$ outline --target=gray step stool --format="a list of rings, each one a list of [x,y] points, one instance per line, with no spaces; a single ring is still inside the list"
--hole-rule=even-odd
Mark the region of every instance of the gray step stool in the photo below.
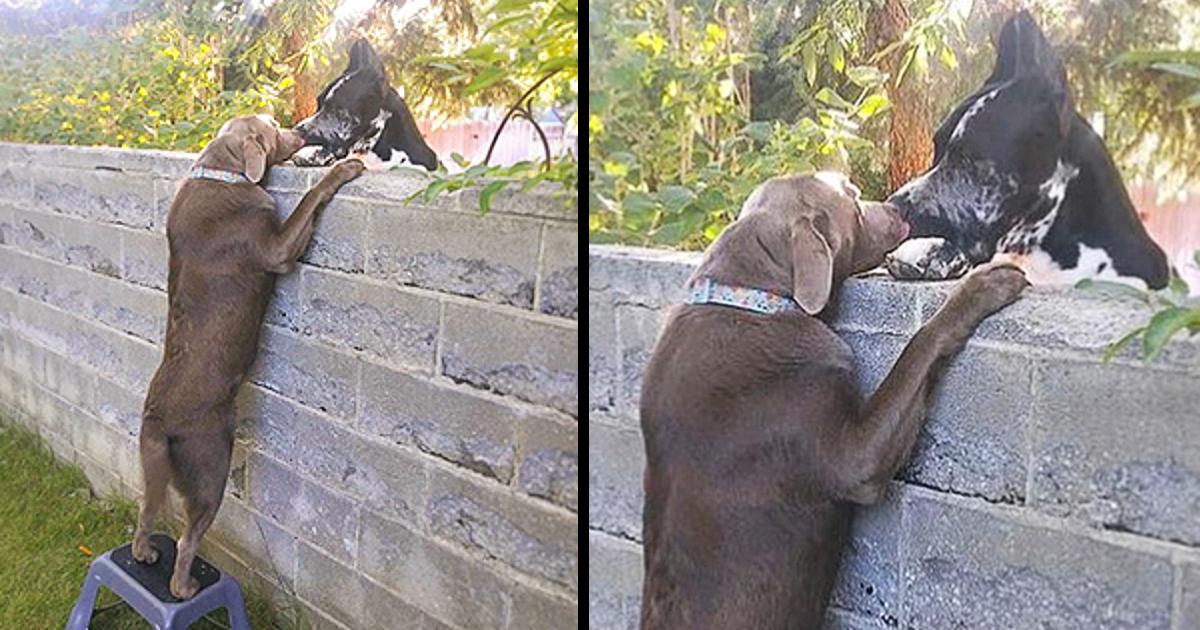
[[[175,559],[176,543],[171,537],[159,533],[151,536],[151,544],[159,551],[159,560],[153,565],[138,563],[132,557],[131,544],[106,552],[91,563],[81,594],[68,619],[66,630],[87,630],[100,586],[107,587],[128,603],[157,630],[183,630],[210,612],[223,607],[228,611],[231,630],[250,630],[240,585],[234,578],[222,572],[197,555],[191,567],[191,575],[200,582],[200,590],[190,600],[180,601],[170,594],[169,583]]]

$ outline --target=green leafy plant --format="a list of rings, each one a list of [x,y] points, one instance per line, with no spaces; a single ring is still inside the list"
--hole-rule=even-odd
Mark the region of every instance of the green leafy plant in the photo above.
[[[1140,357],[1147,362],[1157,357],[1171,338],[1184,331],[1193,336],[1200,332],[1200,298],[1189,296],[1189,286],[1177,273],[1173,273],[1167,287],[1159,291],[1145,291],[1120,283],[1088,279],[1082,280],[1076,284],[1076,288],[1137,299],[1154,311],[1147,323],[1132,330],[1108,346],[1103,357],[1103,361],[1109,361],[1129,345],[1140,341]],[[1200,268],[1200,250],[1194,256],[1196,265]]]
[[[509,110],[531,118],[537,106],[577,102],[578,60],[578,0],[497,0],[482,12],[480,18],[486,26],[474,44],[456,54],[422,56],[414,61],[449,85],[458,86],[464,97],[477,98],[482,94],[503,95],[518,91],[519,97]],[[545,162],[523,162],[507,166],[489,165],[485,159],[473,165],[455,153],[454,159],[461,172],[450,173],[443,166],[430,176],[430,184],[409,199],[421,197],[428,203],[441,194],[472,187],[480,187],[479,206],[481,213],[489,213],[494,196],[506,187],[526,191],[544,182],[560,184],[562,196],[570,199],[577,185],[577,163],[570,154]],[[566,121],[567,127],[577,125],[577,110]]]

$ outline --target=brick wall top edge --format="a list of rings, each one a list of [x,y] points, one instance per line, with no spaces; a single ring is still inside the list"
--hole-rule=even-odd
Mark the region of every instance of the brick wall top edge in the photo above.
[[[1023,345],[1040,352],[1080,351],[1095,359],[1110,344],[1134,328],[1147,324],[1154,311],[1136,299],[1065,287],[1031,287],[1019,301],[985,321],[976,332],[975,340]],[[679,302],[685,297],[684,284],[702,257],[700,253],[604,245],[589,245],[589,289],[609,294],[611,302],[659,309]],[[842,289],[833,327],[904,334],[915,332],[919,321],[930,316],[957,282],[904,282],[892,280],[881,270],[848,280]],[[1150,366],[1200,371],[1200,341],[1177,336]],[[1117,358],[1135,361],[1138,348],[1130,346]],[[901,316],[880,316],[886,312],[900,312]]]
[[[185,152],[98,146],[86,146],[0,142],[0,163],[23,163],[71,168],[104,169],[147,174],[158,177],[175,179],[184,176],[198,154]],[[492,212],[530,216],[539,218],[576,221],[577,217],[577,193],[565,193],[556,185],[543,183],[525,194],[507,188],[493,199]],[[397,170],[388,172],[370,172],[341,191],[341,196],[356,197],[402,204],[409,196],[425,187],[431,181],[419,173]],[[304,189],[309,174],[313,183],[326,172],[325,168],[300,168],[288,165],[271,168],[266,185],[270,190],[289,191]],[[440,197],[434,206],[467,210],[478,209],[479,189],[469,189]]]

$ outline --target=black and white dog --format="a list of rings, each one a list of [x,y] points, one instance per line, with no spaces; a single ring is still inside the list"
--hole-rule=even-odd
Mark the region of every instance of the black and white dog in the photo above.
[[[1167,284],[1169,271],[1165,255],[1142,227],[1118,172],[1100,137],[1075,110],[1061,62],[1027,11],[1008,19],[1001,31],[995,68],[984,86],[957,106],[934,134],[934,167],[893,194],[890,199],[911,225],[913,239],[901,245],[888,259],[888,270],[897,278],[943,279],[962,275],[969,267],[993,259],[1007,260],[1022,268],[1033,284],[1069,284],[1086,277],[1113,280],[1142,287],[1161,288]]]
[[[299,166],[326,166],[350,154],[363,154],[368,169],[386,169],[398,164],[411,163],[420,165],[431,171],[436,169],[438,163],[435,152],[426,144],[406,103],[388,83],[382,62],[366,39],[360,39],[351,46],[349,66],[318,95],[316,113],[298,123],[294,129],[302,135],[307,144],[291,158]]]

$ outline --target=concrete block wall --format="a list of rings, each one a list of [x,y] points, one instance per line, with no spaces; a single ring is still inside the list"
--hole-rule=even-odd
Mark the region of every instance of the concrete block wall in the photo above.
[[[258,362],[238,401],[240,425],[227,497],[201,551],[225,569],[304,615],[317,628],[575,628],[578,579],[577,277],[576,210],[548,192],[498,195],[490,215],[480,216],[470,192],[439,199],[429,206],[403,202],[425,180],[401,173],[370,173],[344,187],[325,212],[300,270],[281,279],[269,315]],[[114,149],[0,144],[0,412],[38,431],[58,456],[81,466],[98,491],[136,497],[141,490],[136,441],[145,389],[159,361],[166,314],[166,210],[194,155]],[[266,184],[285,216],[324,170],[275,167]]]
[[[1101,361],[1106,344],[1148,320],[1150,310],[1138,301],[1099,296],[1071,289],[1033,289],[1019,302],[986,321],[948,370],[911,462],[895,479],[883,504],[859,511],[827,625],[830,629],[1054,628],[1191,630],[1200,627],[1200,342],[1172,341],[1160,359],[1146,365],[1129,350],[1107,364]],[[641,590],[641,524],[643,447],[636,415],[641,373],[669,306],[684,299],[683,284],[698,260],[698,255],[593,245],[589,253],[589,626],[595,630],[636,629]],[[863,392],[874,389],[918,326],[943,301],[951,283],[899,283],[878,277],[851,280],[843,290],[834,326],[854,349]]]

